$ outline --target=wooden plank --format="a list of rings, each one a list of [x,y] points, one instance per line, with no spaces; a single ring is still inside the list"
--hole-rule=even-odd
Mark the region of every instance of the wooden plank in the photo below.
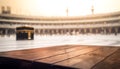
[[[103,60],[97,64],[92,67],[91,69],[120,69],[120,49],[119,49],[107,57],[105,58],[103,59],[105,60]]]
[[[0,53],[0,57],[5,57],[21,60],[21,61],[23,60],[30,61],[32,65],[32,62],[41,63],[39,64],[44,63],[46,63],[51,65],[55,65],[68,67],[77,68],[88,69],[92,68],[107,57],[116,51],[118,51],[120,47],[114,47],[92,46],[88,46],[72,45],[67,45],[63,46],[56,46],[52,47],[40,48],[32,49],[24,50],[12,51],[6,52],[2,52]],[[116,56],[118,57],[111,57],[113,58],[117,58],[119,57],[120,59],[120,56]],[[101,66],[103,63],[100,65]],[[0,61],[2,61],[1,59]]]
[[[70,58],[79,56],[79,55],[88,53],[97,49],[98,48],[100,47],[93,47],[87,48],[89,47],[85,48],[79,50],[79,47],[78,49],[74,51],[68,52],[58,55],[47,58],[43,59],[35,60],[38,62],[44,62],[54,64],[58,62],[60,62],[66,60]]]

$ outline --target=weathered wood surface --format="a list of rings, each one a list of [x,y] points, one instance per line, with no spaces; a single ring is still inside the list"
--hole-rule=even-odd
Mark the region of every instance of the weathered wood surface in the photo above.
[[[120,51],[120,47],[111,47],[103,46],[105,47],[101,46],[88,46],[72,45],[68,45],[64,46],[58,46],[43,48],[32,49],[24,50],[15,51],[3,52],[0,53],[0,57],[6,57],[13,58],[17,59],[30,61],[35,62],[39,62],[37,63],[41,62],[50,64],[55,65],[65,66],[70,67],[81,69],[110,69],[110,65],[111,67],[111,69],[113,68],[114,69],[116,68],[120,69],[120,53],[119,55]]]

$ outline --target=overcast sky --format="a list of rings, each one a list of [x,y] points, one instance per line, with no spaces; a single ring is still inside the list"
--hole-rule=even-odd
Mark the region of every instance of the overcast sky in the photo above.
[[[91,6],[94,5],[95,13],[95,14],[100,13],[104,13],[113,12],[120,11],[120,0],[0,0],[0,7],[3,6],[10,6],[11,8],[12,15],[13,14],[17,14],[28,15],[43,16],[66,16],[66,10],[68,7],[69,13],[68,11],[69,16],[75,16],[86,15],[91,14]]]

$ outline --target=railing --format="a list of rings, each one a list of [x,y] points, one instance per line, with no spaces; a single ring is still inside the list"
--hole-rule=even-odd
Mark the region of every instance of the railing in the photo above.
[[[86,24],[72,25],[26,25],[28,26],[35,27],[33,28],[46,29],[51,29],[56,28],[54,29],[61,28],[90,28],[103,27],[111,27],[120,26],[120,23],[107,23],[105,24]],[[15,28],[21,26],[25,26],[22,24],[10,24],[12,25],[8,24],[0,24],[0,28]]]
[[[31,24],[38,23],[38,24],[45,23],[49,24],[54,23],[58,24],[59,22],[59,24],[70,23],[84,23],[97,22],[104,22],[109,21],[120,20],[120,16],[118,17],[106,18],[96,19],[92,20],[88,19],[89,20],[85,19],[87,20],[68,20],[62,21],[64,20],[60,21],[62,20],[58,21],[41,21],[43,20],[39,21],[36,21],[32,20],[34,21],[30,20],[15,20],[9,19],[11,20],[7,19],[0,19],[1,22],[6,22],[17,23],[21,23],[22,24],[27,23]]]

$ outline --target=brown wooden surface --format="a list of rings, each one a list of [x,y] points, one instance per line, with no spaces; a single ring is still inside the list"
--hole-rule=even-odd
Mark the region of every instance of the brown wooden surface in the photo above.
[[[67,66],[76,68],[87,69],[93,68],[94,69],[105,69],[103,68],[107,69],[111,66],[120,69],[119,64],[120,66],[120,59],[119,59],[120,57],[119,52],[120,54],[120,49],[119,49],[120,47],[111,47],[103,46],[105,47],[101,46],[88,46],[72,45],[67,45],[63,46],[58,46],[42,48],[31,49],[25,50],[13,51],[5,52],[1,52],[0,55],[2,57],[8,57],[18,59],[28,60],[29,61],[42,62],[55,65]],[[107,65],[107,63],[108,63],[110,64]],[[106,64],[106,65],[105,67],[104,64]],[[113,63],[113,66],[112,65]]]

